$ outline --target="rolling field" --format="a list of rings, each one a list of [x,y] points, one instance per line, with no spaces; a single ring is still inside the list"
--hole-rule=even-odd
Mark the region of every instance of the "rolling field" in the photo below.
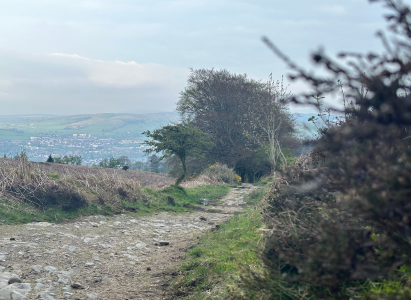
[[[126,139],[127,138],[137,138],[142,136],[141,133],[146,130],[152,130],[161,126],[177,121],[179,118],[177,113],[168,113],[144,114],[139,115],[135,114],[95,114],[89,115],[57,116],[44,115],[34,116],[0,116],[0,139],[7,140],[14,139],[30,139],[30,137],[35,137],[53,134],[61,136],[76,134],[88,134],[94,136]]]

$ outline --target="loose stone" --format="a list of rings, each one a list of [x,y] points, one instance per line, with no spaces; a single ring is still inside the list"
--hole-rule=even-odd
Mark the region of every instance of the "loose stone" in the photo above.
[[[135,246],[136,248],[141,249],[146,247],[148,245],[142,242],[139,243],[138,242]]]
[[[44,266],[44,271],[48,272],[52,272],[58,269],[52,266],[46,266],[45,268]]]
[[[33,267],[32,265],[32,270],[37,273],[39,273],[43,270],[43,266],[39,265],[34,265]]]
[[[20,277],[14,274],[14,275],[11,276],[8,281],[8,284],[19,283],[21,283],[21,281]]]
[[[81,284],[77,282],[76,283],[72,283],[71,286],[73,288],[78,289],[82,289],[83,288]]]
[[[38,294],[37,295],[38,299],[43,300],[57,300],[54,297],[46,293],[40,293]]]
[[[45,285],[41,283],[37,283],[34,288],[34,289],[38,290],[44,288],[45,286]]]

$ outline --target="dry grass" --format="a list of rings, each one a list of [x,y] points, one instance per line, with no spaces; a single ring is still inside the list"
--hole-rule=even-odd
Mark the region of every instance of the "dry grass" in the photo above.
[[[142,201],[146,203],[150,201],[141,187],[147,187],[158,189],[169,186],[172,181],[170,177],[164,174],[159,174],[148,172],[119,170],[47,163],[36,163],[23,160],[15,160],[3,158],[0,161],[0,197],[15,202],[25,202],[41,208],[46,208],[52,206],[59,206],[64,210],[76,209],[84,206],[89,203],[117,205],[121,206],[120,199],[132,202]]]
[[[32,162],[31,164],[48,174],[51,173],[56,173],[62,176],[66,176],[70,177],[74,174],[78,174],[90,176],[99,176],[105,173],[108,178],[115,178],[127,180],[132,180],[139,183],[142,187],[149,187],[155,189],[160,189],[168,186],[173,183],[173,178],[166,174],[157,173],[133,170],[127,170],[127,171],[115,169],[107,168],[83,166],[79,166],[51,163],[38,163]],[[0,159],[0,167],[2,164],[3,159]]]
[[[199,176],[194,178],[188,181],[183,182],[183,183],[179,185],[184,188],[193,188],[198,186],[211,184],[212,185],[217,185],[222,184],[224,183],[220,180],[217,180],[213,179],[206,175],[201,175]]]

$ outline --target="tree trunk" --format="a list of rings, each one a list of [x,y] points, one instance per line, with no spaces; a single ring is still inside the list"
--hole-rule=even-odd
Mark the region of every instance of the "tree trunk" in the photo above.
[[[183,181],[186,176],[187,170],[186,171],[186,166],[185,157],[179,157],[182,163],[183,170],[183,174],[178,177],[175,183],[176,187],[177,186]]]

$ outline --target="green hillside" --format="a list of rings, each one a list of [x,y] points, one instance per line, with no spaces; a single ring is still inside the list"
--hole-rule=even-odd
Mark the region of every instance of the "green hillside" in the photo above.
[[[52,134],[62,136],[76,134],[89,134],[93,136],[117,138],[136,138],[141,137],[141,133],[146,130],[151,130],[178,120],[178,113],[170,112],[168,113],[138,114],[128,114],[124,113],[118,114],[111,113],[67,116],[33,115],[0,116],[0,139],[4,140],[17,139],[30,139],[30,137]]]

